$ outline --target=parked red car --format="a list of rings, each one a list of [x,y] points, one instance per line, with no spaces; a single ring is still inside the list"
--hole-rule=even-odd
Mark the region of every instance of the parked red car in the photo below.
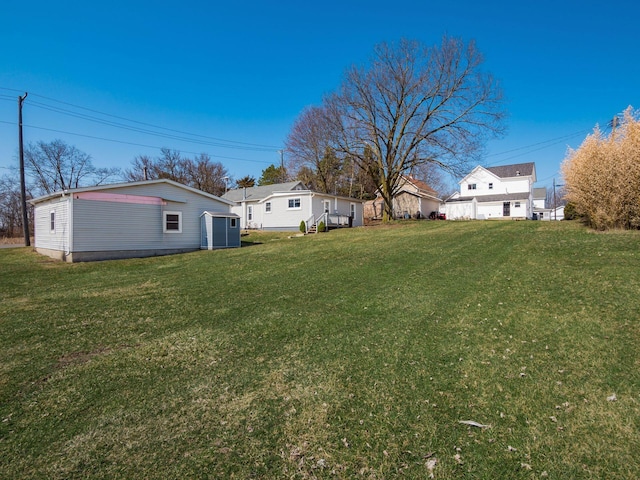
[[[429,216],[430,219],[435,220],[446,220],[446,214],[444,213],[433,211],[432,211]]]

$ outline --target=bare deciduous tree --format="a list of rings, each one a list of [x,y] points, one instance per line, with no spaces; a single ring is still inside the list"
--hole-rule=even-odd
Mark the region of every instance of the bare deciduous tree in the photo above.
[[[334,148],[335,142],[332,138],[331,126],[327,115],[323,108],[313,106],[305,109],[296,120],[286,140],[286,149],[289,155],[289,170],[291,174],[299,179],[313,190],[325,193],[333,192],[342,174],[343,160],[338,157]]]
[[[25,169],[34,185],[36,191],[43,194],[48,194],[57,191],[92,185],[100,185],[115,177],[120,173],[118,168],[98,168],[92,165],[91,156],[60,140],[54,140],[49,143],[42,141],[29,145],[24,151]]]
[[[322,115],[321,121],[314,120],[313,125],[322,125],[327,131],[321,135],[314,134],[315,138],[326,139],[336,152],[355,161],[379,187],[385,202],[384,220],[393,218],[392,199],[400,185],[401,176],[426,163],[433,163],[454,174],[462,173],[481,151],[487,137],[500,134],[503,128],[502,92],[494,78],[482,70],[483,57],[472,42],[466,45],[462,40],[445,37],[439,46],[427,47],[413,41],[404,40],[396,45],[384,43],[376,47],[371,63],[366,67],[352,67],[348,72],[339,90],[325,98],[323,106],[313,113]],[[305,131],[293,130],[289,138],[289,145],[305,144]],[[306,144],[313,145],[313,138]],[[301,123],[305,123],[304,112]]]
[[[137,155],[131,163],[132,168],[125,170],[123,176],[124,180],[131,182],[155,179],[157,178],[153,159],[147,155]]]
[[[184,164],[185,171],[187,179],[187,184],[202,191],[215,195],[220,196],[224,194],[226,189],[225,178],[229,176],[226,168],[219,162],[213,162],[209,155],[202,153],[193,160],[187,159]]]
[[[228,170],[219,162],[214,162],[208,154],[203,153],[192,159],[182,156],[179,151],[162,147],[160,156],[155,159],[145,155],[139,155],[131,162],[132,168],[125,171],[124,178],[128,181],[135,181],[161,179],[169,179],[218,196],[223,195],[226,187],[225,178],[229,179]]]
[[[22,217],[20,183],[18,179],[14,176],[5,175],[0,178],[0,237],[16,237],[23,234],[23,221]],[[28,193],[26,197],[31,197]]]

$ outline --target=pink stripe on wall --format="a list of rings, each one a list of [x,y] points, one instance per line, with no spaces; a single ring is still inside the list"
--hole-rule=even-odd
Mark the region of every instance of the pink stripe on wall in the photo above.
[[[74,198],[84,200],[101,201],[121,203],[157,205],[166,205],[166,202],[162,198],[156,197],[113,193],[99,192],[82,192],[74,194]]]

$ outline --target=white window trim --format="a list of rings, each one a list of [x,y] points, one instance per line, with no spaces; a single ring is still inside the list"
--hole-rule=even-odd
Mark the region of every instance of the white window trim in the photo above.
[[[174,211],[164,211],[163,214],[163,233],[173,234],[178,233],[182,233],[182,212]],[[178,230],[168,230],[167,227],[167,215],[178,215]]]
[[[55,210],[51,210],[49,216],[49,227],[50,233],[55,233],[56,230],[55,226],[56,228],[56,212]],[[51,228],[51,224],[53,223],[53,228]]]
[[[265,213],[271,214],[273,210],[271,202],[266,202],[265,205]]]
[[[288,210],[301,210],[302,208],[302,204],[301,197],[296,197],[288,200],[287,204],[288,206]],[[289,202],[293,201],[294,205],[295,205],[296,199],[300,205],[296,207],[296,206],[291,207]]]
[[[253,221],[253,207],[252,205],[248,205],[247,208],[247,220],[249,221]]]

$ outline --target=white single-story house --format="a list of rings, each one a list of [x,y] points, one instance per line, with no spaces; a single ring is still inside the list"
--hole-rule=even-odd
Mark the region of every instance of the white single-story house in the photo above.
[[[140,257],[163,255],[197,250],[240,246],[239,217],[230,211],[232,203],[221,198],[167,179],[145,181],[80,188],[56,192],[29,201],[34,206],[35,230],[35,248],[39,253],[70,262]]]
[[[455,193],[445,201],[445,212],[447,220],[466,219],[491,219],[495,218],[528,219],[533,218],[533,185],[536,180],[535,163],[524,163],[520,164],[491,167],[478,166],[460,181],[460,191]]]
[[[242,229],[255,229],[289,231],[299,231],[301,222],[305,222],[307,231],[313,231],[314,227],[322,221],[327,228],[340,227],[361,226],[363,222],[363,200],[311,191],[300,181],[284,183],[236,189],[228,191],[222,198],[234,203],[230,210],[239,216]]]

